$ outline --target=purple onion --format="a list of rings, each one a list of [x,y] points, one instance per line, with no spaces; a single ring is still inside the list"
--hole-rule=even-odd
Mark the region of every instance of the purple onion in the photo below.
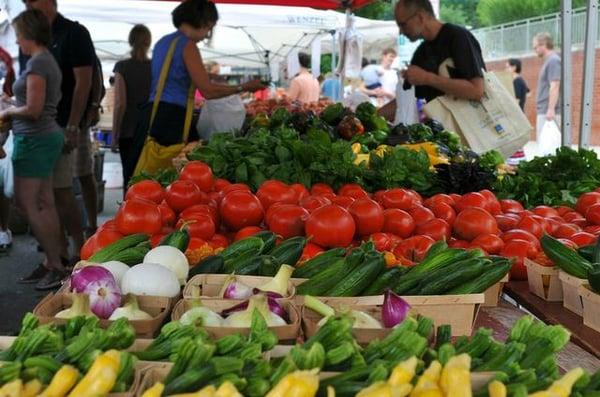
[[[391,328],[402,322],[407,316],[411,307],[405,300],[388,289],[384,294],[384,300],[382,308],[382,321],[385,328]]]
[[[267,300],[270,311],[275,314],[279,316],[286,321],[288,321],[287,313],[282,305],[278,301],[278,300],[272,297],[267,295]],[[226,317],[232,313],[245,310],[249,304],[249,300],[240,303],[234,306],[224,310],[221,312],[221,316]]]
[[[237,281],[233,281],[227,284],[223,290],[222,297],[225,299],[246,299],[253,295],[253,290],[249,287],[243,283]]]
[[[100,318],[106,319],[110,317],[114,310],[120,306],[121,300],[121,292],[111,272],[104,268],[99,266],[87,266],[73,272],[70,280],[72,289],[78,293],[83,293],[89,296],[91,311]]]
[[[253,291],[253,294],[257,294],[261,293],[265,294],[268,298],[276,299],[280,299],[284,297],[280,294],[276,292],[272,291],[263,291],[258,288],[255,288],[251,291]]]

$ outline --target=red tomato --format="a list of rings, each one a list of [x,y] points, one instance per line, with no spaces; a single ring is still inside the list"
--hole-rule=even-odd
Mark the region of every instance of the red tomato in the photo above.
[[[505,243],[509,241],[517,239],[522,240],[528,241],[535,246],[537,250],[541,249],[540,243],[537,237],[536,237],[531,233],[525,230],[519,229],[512,229],[512,230],[505,232],[501,237]]]
[[[163,223],[163,225],[172,226],[175,224],[176,219],[176,215],[175,213],[168,205],[164,204],[159,204],[158,208],[161,214],[161,218]]]
[[[356,184],[345,184],[339,189],[337,194],[341,196],[346,196],[351,197],[355,199],[364,198],[368,198],[368,194],[360,185]]]
[[[214,177],[211,168],[206,164],[200,161],[190,161],[183,167],[180,173],[179,178],[181,180],[187,180],[191,181],[197,185],[203,192],[210,192],[213,188],[214,181]]]
[[[226,248],[229,244],[229,240],[224,235],[220,234],[215,234],[210,241],[208,241],[209,245],[214,249],[221,248]],[[191,240],[190,243],[191,245]]]
[[[166,235],[167,234],[159,233],[152,236],[151,236],[150,240],[150,244],[151,248],[154,248],[159,245],[162,240]]]
[[[84,243],[80,251],[80,257],[83,261],[88,259],[94,254],[102,248],[97,245],[96,239],[96,235],[94,234]]]
[[[575,250],[579,248],[577,244],[571,240],[567,239],[564,239],[560,238],[562,239],[556,239],[559,241],[564,245],[567,247],[572,249]]]
[[[545,221],[547,225],[547,227],[545,227],[546,232],[552,236],[554,236],[554,234],[559,227],[564,223],[563,219],[559,217],[555,218],[544,218]],[[560,221],[556,220],[560,218]]]
[[[479,192],[481,194],[486,198],[487,202],[487,204],[486,209],[493,215],[498,215],[502,213],[501,205],[500,205],[499,201],[493,192],[489,191],[491,190],[484,189]]]
[[[321,246],[329,248],[334,247],[346,247],[350,245],[353,239],[355,233],[356,227],[353,217],[348,211],[336,205],[332,204],[320,208],[312,212],[305,223],[306,236],[312,236],[312,241]]]
[[[478,236],[484,234],[494,234],[498,233],[498,226],[495,218],[482,208],[467,208],[460,212],[457,216],[453,226],[454,234],[461,239],[471,241]]]
[[[409,238],[402,241],[394,248],[393,252],[396,257],[402,257],[407,259],[413,262],[418,262],[422,261],[427,252],[435,242],[435,240],[428,236],[413,236]]]
[[[501,250],[500,255],[508,258],[515,258],[510,273],[511,279],[520,280],[527,279],[527,272],[524,263],[525,258],[533,259],[537,256],[538,250],[528,241],[516,239],[506,242],[504,248]]]
[[[598,238],[594,235],[590,233],[584,232],[577,232],[570,237],[570,240],[573,242],[579,247],[595,244],[597,239]]]
[[[321,195],[325,194],[334,193],[334,191],[329,185],[322,183],[316,183],[311,187],[310,191],[311,195]]]
[[[96,244],[99,248],[103,248],[110,244],[111,244],[123,238],[123,234],[115,230],[104,228],[106,229],[99,230],[95,233],[96,239]]]
[[[202,192],[196,184],[191,181],[176,180],[166,188],[166,196],[165,200],[171,209],[178,213],[195,204],[200,204],[202,200],[206,200],[208,198],[206,194]]]
[[[204,204],[198,204],[193,206],[189,207],[180,214],[180,218],[190,218],[193,214],[198,213],[210,215],[217,229],[220,224],[220,218],[218,209],[210,205]]]
[[[495,218],[497,222],[499,229],[504,232],[515,228],[519,222],[519,218],[515,216],[514,216],[510,213],[503,215],[496,215]]]
[[[232,184],[228,180],[220,178],[218,178],[214,180],[213,187],[214,191],[220,192],[221,191],[226,187]]]
[[[355,200],[349,207],[348,210],[354,219],[356,226],[356,234],[361,237],[367,236],[379,232],[383,229],[385,219],[383,208],[376,202],[368,198],[363,198]]]
[[[460,200],[456,202],[456,209],[458,213],[459,213],[467,208],[476,208],[487,209],[487,205],[488,201],[486,197],[480,193],[477,192],[465,193]]]
[[[454,200],[454,207],[462,197],[462,196],[456,193],[452,193],[448,195]]]
[[[448,205],[453,208],[456,204],[454,200],[450,195],[444,194],[437,194],[433,196],[424,201],[424,206],[431,209],[436,205],[440,203],[443,203]]]
[[[517,224],[517,228],[527,231],[534,235],[538,239],[540,239],[544,233],[544,230],[540,224],[531,216],[526,216],[521,219],[521,221]]]
[[[567,223],[572,223],[577,225],[581,227],[585,226],[587,222],[586,219],[577,212],[569,212],[564,215],[563,218]]]
[[[452,206],[444,202],[439,202],[433,204],[430,208],[434,214],[436,218],[442,219],[448,223],[448,225],[452,226],[456,218],[456,213]]]
[[[279,202],[289,204],[297,204],[298,202],[296,191],[294,189],[280,181],[274,180],[269,180],[264,182],[256,192],[256,196],[260,200],[263,207],[266,211],[273,204]]]
[[[580,231],[580,229],[577,225],[571,224],[561,224],[555,231],[552,235],[553,237],[557,238],[561,238],[568,239],[574,234]]]
[[[299,183],[298,183],[290,185],[290,187],[295,191],[297,198],[298,202],[299,201],[306,197],[308,197],[310,194],[309,190],[303,185]]]
[[[218,207],[218,206],[222,199],[224,195],[222,191],[212,191],[208,193],[209,200],[210,198],[211,205]]]
[[[311,212],[323,206],[332,204],[331,200],[323,196],[312,195],[302,199],[299,204],[310,212]]]
[[[390,251],[393,247],[393,241],[390,234],[381,232],[379,232],[371,235],[369,238],[374,244],[376,250],[380,252],[386,251]]]
[[[258,226],[262,221],[264,217],[264,209],[259,199],[253,193],[246,191],[233,191],[225,195],[219,207],[222,220],[228,228],[233,231],[237,231],[246,226]]]
[[[418,203],[418,199],[416,195],[407,189],[397,188],[388,190],[382,194],[381,201],[382,199],[382,204],[385,209],[394,208],[400,209],[405,211],[409,210]]]
[[[524,210],[522,204],[515,200],[509,199],[504,199],[499,201],[501,206],[502,212],[506,213],[513,212],[519,212]]]
[[[600,235],[600,225],[593,225],[591,226],[586,226],[584,229],[585,232],[598,236]]]
[[[411,215],[405,211],[398,209],[385,209],[384,212],[384,221],[383,232],[386,232],[394,234],[402,238],[407,238],[412,235],[414,231],[416,226],[414,221]]]
[[[125,200],[133,198],[139,198],[143,199],[159,204],[162,202],[165,196],[165,193],[160,183],[152,180],[143,180],[136,183],[128,188],[126,193]]]
[[[237,241],[254,235],[264,230],[260,227],[256,226],[248,226],[241,229],[235,233],[234,237],[234,241]]]
[[[235,184],[230,184],[224,187],[221,191],[223,193],[223,197],[229,193],[235,191],[244,191],[251,192],[251,190],[249,186],[245,184],[241,183],[233,183]]]
[[[383,205],[383,195],[384,195],[386,191],[384,190],[377,190],[373,195],[373,199],[379,203],[381,205]]]
[[[585,193],[581,195],[578,199],[576,203],[575,209],[579,214],[584,215],[586,214],[588,208],[595,204],[600,203],[600,193],[596,192],[588,192],[590,193]]]
[[[331,199],[332,203],[340,206],[343,208],[348,210],[351,205],[356,201],[353,197],[347,196],[337,196]]]
[[[275,203],[271,205],[267,211],[265,213],[264,222],[267,226],[268,225],[270,221],[272,216],[276,209],[282,206],[290,206],[294,204],[289,204],[278,202],[280,203]]]
[[[586,220],[590,223],[594,225],[600,225],[600,203],[592,205],[587,209],[587,210],[585,214]]]
[[[554,226],[550,223],[548,218],[545,218],[534,214],[534,215],[529,216],[533,219],[542,227],[543,233],[550,234],[554,230]]]
[[[437,241],[442,240],[446,241],[450,239],[451,235],[451,227],[447,222],[442,219],[433,219],[421,224],[416,226],[416,234],[428,236],[432,238]]]
[[[187,227],[188,232],[191,237],[195,237],[207,240],[211,239],[216,232],[216,228],[213,220],[211,216],[207,214],[199,213],[193,213],[186,218],[180,218],[176,225],[176,228],[181,228],[185,224]]]
[[[485,234],[477,237],[472,241],[471,245],[476,246],[481,248],[490,254],[495,255],[499,254],[505,244],[503,240],[498,236],[494,234]]]
[[[122,203],[116,215],[115,219],[118,231],[125,235],[137,233],[144,233],[150,235],[160,232],[162,225],[161,213],[156,204],[145,200],[137,199],[131,199]]]
[[[324,248],[318,245],[311,242],[307,242],[304,248],[301,256],[299,260],[299,263],[301,263],[308,260],[313,258],[318,255],[324,252]]]
[[[276,207],[269,218],[267,218],[267,223],[270,230],[285,239],[297,236],[304,236],[305,223],[309,215],[309,212],[301,206],[288,204],[289,205],[281,205]]]
[[[420,205],[415,205],[409,212],[414,221],[416,226],[423,224],[435,218],[434,213],[430,210]]]
[[[532,209],[533,213],[539,216],[546,218],[556,216],[560,216],[557,210],[551,207],[543,205],[541,205],[534,208]]]
[[[467,241],[463,240],[458,240],[454,239],[449,242],[448,245],[451,248],[456,248],[465,249],[470,248],[471,244]]]
[[[573,208],[565,206],[559,206],[555,208],[557,212],[560,217],[564,216],[566,213],[575,211]]]
[[[98,230],[107,229],[117,230],[116,223],[114,219],[110,219],[102,224],[98,229]]]

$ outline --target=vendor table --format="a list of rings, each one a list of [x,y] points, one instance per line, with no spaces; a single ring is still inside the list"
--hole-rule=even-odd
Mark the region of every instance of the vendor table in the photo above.
[[[474,329],[481,327],[491,328],[496,339],[504,341],[507,337],[513,324],[522,316],[526,314],[523,310],[503,299],[502,299],[497,307],[484,307],[480,309],[476,320]],[[557,356],[557,361],[561,369],[564,371],[577,367],[581,367],[589,371],[596,372],[600,367],[600,357],[596,354],[591,353],[579,346],[581,339],[581,335],[576,333],[563,323],[572,333],[571,341],[567,345]],[[559,324],[548,317],[543,318],[534,313],[539,318],[545,322],[552,324]],[[597,348],[600,341],[600,336],[596,336],[595,342]],[[507,293],[507,287],[503,290]],[[583,328],[595,332],[586,327]],[[527,284],[525,281],[525,286],[527,289]]]
[[[512,281],[505,284],[504,289],[504,293],[515,301],[521,306],[547,324],[559,324],[565,327],[572,333],[571,337],[571,341],[586,350],[597,358],[600,357],[600,333],[588,327],[583,325],[582,317],[566,309],[562,306],[562,302],[548,302],[530,293],[527,281]]]

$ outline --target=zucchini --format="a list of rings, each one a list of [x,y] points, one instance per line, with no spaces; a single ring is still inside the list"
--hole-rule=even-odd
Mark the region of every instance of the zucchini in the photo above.
[[[418,291],[433,282],[456,270],[462,269],[480,261],[480,259],[468,259],[452,263],[448,263],[434,270],[428,272],[421,275],[418,286],[410,290],[410,292]]]
[[[235,242],[230,245],[221,252],[220,254],[225,261],[237,258],[238,256],[248,252],[255,252],[256,254],[260,253],[263,249],[265,244],[261,238],[252,236]]]
[[[113,255],[111,260],[119,261],[127,265],[132,266],[142,263],[145,255],[149,252],[150,248],[146,246],[135,246],[121,251]]]
[[[598,239],[598,240],[594,246],[593,254],[591,260],[592,263],[595,264],[600,264],[600,239]]]
[[[253,251],[248,251],[241,253],[235,257],[228,259],[224,260],[224,271],[228,274],[236,272],[238,268],[246,266],[250,262],[260,255],[260,252],[256,250],[251,250]]]
[[[334,261],[342,257],[346,253],[345,249],[341,248],[335,248],[319,254],[307,261],[300,267],[294,270],[293,275],[294,278],[310,278],[314,276],[324,269],[330,264]]]
[[[376,280],[363,291],[361,295],[366,296],[377,295],[381,295],[386,289],[390,288],[398,282],[402,275],[409,271],[409,267],[397,266],[385,270]]]
[[[484,265],[485,261],[477,260],[471,263],[465,264],[459,268],[454,269],[436,280],[432,281],[420,288],[419,295],[440,295],[445,293],[445,292],[454,288],[477,277],[483,273]]]
[[[511,265],[510,261],[505,261],[505,263],[492,263],[484,265],[483,273],[479,276],[448,291],[447,294],[471,294],[484,292],[489,288],[500,281],[510,271]]]
[[[253,235],[252,237],[257,237],[263,240],[264,244],[263,249],[262,247],[261,253],[266,254],[270,253],[270,251],[274,248],[276,244],[277,236],[275,233],[268,231],[262,231]]]
[[[589,245],[581,247],[577,250],[577,253],[585,259],[591,262],[594,262],[593,257],[594,259],[594,254],[596,247],[595,243],[591,245]]]
[[[295,266],[301,256],[307,241],[305,237],[294,237],[284,241],[274,248],[269,254],[274,257],[278,260],[280,264],[287,264],[291,266]]]
[[[352,272],[348,274],[341,280],[337,279],[337,283],[332,288],[327,291],[327,296],[346,296],[350,297],[357,296],[376,280],[385,267],[385,261],[382,254],[371,254],[366,257],[364,262],[360,264]]]
[[[447,243],[443,240],[439,240],[433,244],[427,252],[424,258],[422,259],[426,260],[448,249],[448,247]]]
[[[119,260],[113,257],[118,253],[124,250],[134,247],[143,242],[148,240],[148,235],[139,233],[141,234],[134,234],[126,236],[104,247],[97,252],[88,259],[90,262],[101,263],[113,260]]]
[[[341,258],[331,264],[323,271],[296,287],[297,294],[302,295],[322,296],[344,275],[353,270],[348,265],[346,259]]]
[[[224,261],[222,257],[218,255],[212,255],[205,258],[199,263],[195,266],[190,268],[188,275],[188,279],[190,279],[194,276],[198,274],[218,274],[223,272],[224,268]]]
[[[443,345],[450,342],[451,340],[452,332],[451,325],[447,324],[444,324],[437,327],[436,336],[436,342],[435,346],[437,350],[438,349]]]
[[[575,277],[583,279],[587,278],[588,273],[592,268],[592,264],[577,253],[564,245],[559,241],[548,235],[544,235],[540,240],[541,245],[544,252],[550,260],[552,260],[557,267],[569,274]]]
[[[190,237],[188,232],[185,227],[180,230],[176,230],[167,235],[159,242],[158,246],[170,246],[174,247],[178,249],[184,253],[187,249],[189,243]]]

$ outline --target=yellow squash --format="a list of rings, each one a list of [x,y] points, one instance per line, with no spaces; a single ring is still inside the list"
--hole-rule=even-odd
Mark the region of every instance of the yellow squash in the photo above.
[[[120,352],[113,350],[109,350],[96,358],[89,370],[82,380],[76,385],[69,395],[69,397],[95,397],[108,394],[113,388],[116,382],[120,361]]]
[[[318,369],[312,369],[314,370],[302,371],[296,371],[285,376],[265,397],[314,397],[316,394],[319,386]]]
[[[40,397],[63,397],[74,387],[78,380],[80,375],[78,370],[72,366],[68,365],[63,365],[55,374],[52,379],[49,385],[43,392]]]
[[[157,382],[151,388],[146,390],[142,396],[143,397],[161,397],[163,391],[165,386],[161,383]]]
[[[398,386],[410,383],[415,374],[418,361],[416,357],[413,357],[400,363],[393,369],[388,381],[391,386]]]

